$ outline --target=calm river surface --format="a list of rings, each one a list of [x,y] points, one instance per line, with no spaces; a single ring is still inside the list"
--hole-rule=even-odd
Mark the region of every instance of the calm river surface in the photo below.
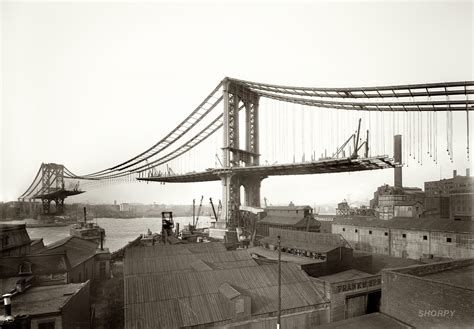
[[[106,233],[105,246],[112,252],[119,249],[125,245],[130,241],[134,240],[138,235],[147,233],[148,228],[155,233],[161,232],[161,218],[129,218],[125,219],[111,218],[97,218],[92,220],[104,228]],[[48,227],[26,228],[31,239],[43,238],[44,244],[46,245],[67,237],[69,233],[70,226],[65,226],[61,227]],[[186,225],[192,222],[192,217],[174,217],[175,223],[180,223],[180,231]],[[197,228],[210,227],[210,217],[206,216],[200,216]],[[24,221],[10,221],[4,223],[24,223]]]

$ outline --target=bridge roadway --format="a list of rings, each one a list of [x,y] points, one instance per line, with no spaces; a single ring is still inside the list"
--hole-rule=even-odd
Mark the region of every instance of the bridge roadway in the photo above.
[[[256,175],[262,177],[288,175],[296,175],[334,173],[360,171],[393,168],[401,166],[386,156],[378,156],[376,157],[351,159],[351,158],[332,159],[320,160],[308,162],[270,165],[265,165],[241,167],[227,167],[211,169],[201,172],[192,172],[184,174],[137,178],[138,180],[147,181],[175,183],[204,182],[202,181],[216,181],[220,180],[222,175],[227,175],[231,173],[242,175]]]
[[[60,199],[64,199],[69,196],[76,195],[83,193],[85,191],[75,190],[58,189],[58,190],[47,192],[48,193],[37,194],[32,197],[34,199],[47,199],[51,200]]]

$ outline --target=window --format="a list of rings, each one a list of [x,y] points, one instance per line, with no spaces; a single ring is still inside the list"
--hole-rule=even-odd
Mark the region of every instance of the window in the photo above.
[[[341,228],[343,229],[341,230],[345,232],[345,228]]]
[[[55,322],[54,320],[52,321],[45,322],[39,323],[38,324],[38,329],[55,329]]]
[[[446,237],[446,242],[451,243],[452,242],[452,238],[448,237],[447,239]]]
[[[358,229],[355,229],[355,233],[358,233]]]
[[[406,238],[406,234],[402,234],[402,237],[405,238]]]
[[[388,232],[384,232],[384,235],[387,236],[388,236]]]
[[[423,240],[427,240],[427,236],[425,234],[423,237]]]
[[[373,231],[369,230],[369,234],[372,234],[372,232]]]

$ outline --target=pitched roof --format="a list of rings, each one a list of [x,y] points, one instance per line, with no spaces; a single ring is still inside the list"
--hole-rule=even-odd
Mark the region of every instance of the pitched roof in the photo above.
[[[65,238],[46,246],[44,250],[39,253],[44,254],[52,252],[56,252],[61,251],[66,252],[66,254],[72,267],[74,267],[82,263],[86,260],[94,256],[97,249],[98,243],[92,241],[86,240],[74,236],[70,236]]]
[[[143,258],[137,253],[127,253],[124,262],[124,274],[127,275],[149,273],[165,273],[186,272],[202,270],[225,269],[253,266],[258,266],[245,249],[244,250],[228,251],[214,253],[185,254],[168,256],[161,256],[163,253],[156,253],[154,257]],[[150,247],[136,247],[141,251],[146,253],[145,249]]]
[[[20,269],[20,265],[26,262],[30,263],[33,274],[37,275],[62,274],[67,272],[70,268],[70,264],[66,255],[64,252],[56,252],[54,253],[44,254],[40,253],[36,254],[32,254],[24,256],[2,257],[0,264],[0,277],[4,278],[18,275]]]
[[[19,294],[13,296],[12,301],[14,312],[17,314],[28,314],[33,316],[36,315],[46,314],[60,312],[61,308],[79,291],[84,288],[88,289],[88,281],[87,283],[67,284],[48,286],[32,287],[28,289],[23,293]]]
[[[227,284],[251,297],[251,312],[253,316],[277,311],[278,281],[278,265],[262,265],[258,266],[200,272],[177,273],[173,275],[160,274],[138,275],[125,276],[125,328],[133,328],[139,322],[148,327],[179,327],[209,324],[230,319],[230,302],[219,290],[223,284]],[[328,302],[323,293],[314,285],[306,274],[293,264],[282,264],[281,268],[282,292],[282,309],[284,310],[320,304]]]
[[[307,225],[308,218],[297,217],[291,216],[274,216],[270,215],[265,217],[261,220],[256,223],[259,224],[263,224],[283,226],[306,227]],[[310,220],[310,227],[316,226],[320,227],[320,223],[315,220],[311,219]]]
[[[211,253],[223,252],[227,251],[223,243],[219,242],[210,242],[208,243],[192,243],[188,244],[166,245],[158,244],[154,246],[139,246],[131,248],[126,248],[126,257],[137,258],[152,258],[168,256],[188,254]]]
[[[456,221],[448,219],[438,218],[394,218],[390,220],[369,219],[357,218],[350,218],[338,217],[334,220],[333,225],[348,225],[362,227],[366,227],[394,229],[419,230],[430,231],[455,232],[458,233],[474,233],[474,224],[470,221]]]

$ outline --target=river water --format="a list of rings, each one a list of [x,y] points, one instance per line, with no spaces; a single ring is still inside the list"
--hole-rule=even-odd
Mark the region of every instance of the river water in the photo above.
[[[106,237],[104,247],[109,248],[110,252],[116,251],[141,234],[146,234],[149,228],[154,233],[161,233],[161,218],[97,218],[92,220],[105,229]],[[44,245],[50,244],[66,237],[69,235],[70,226],[64,226],[60,227],[46,227],[26,228],[31,239],[43,238]],[[180,225],[180,231],[186,225],[192,222],[192,217],[177,217],[173,220]],[[210,227],[210,217],[206,216],[200,216],[197,228]],[[4,223],[9,223],[13,224],[24,223],[24,221],[10,221]]]

